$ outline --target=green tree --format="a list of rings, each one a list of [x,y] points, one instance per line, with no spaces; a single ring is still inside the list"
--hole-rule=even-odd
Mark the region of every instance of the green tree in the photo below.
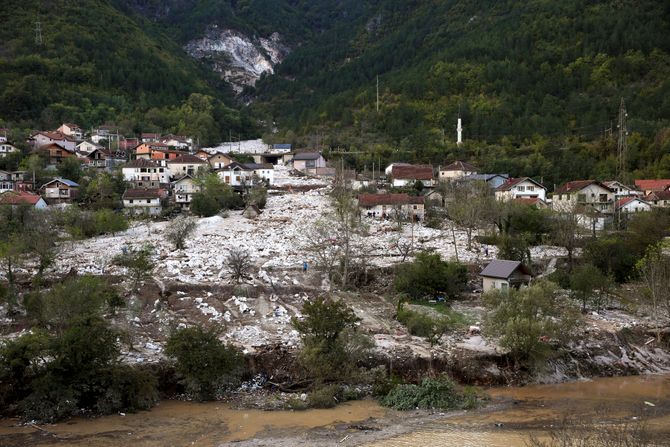
[[[420,252],[412,263],[403,264],[399,266],[394,283],[396,291],[403,293],[414,299],[420,299],[427,296],[432,297],[439,294],[444,294],[452,299],[458,297],[467,284],[467,269],[464,265],[457,262],[448,262],[441,259],[440,255],[436,253]]]
[[[165,351],[168,356],[176,359],[177,370],[188,393],[199,400],[212,400],[223,390],[238,383],[244,370],[244,360],[239,350],[231,345],[225,345],[219,340],[217,332],[212,329],[208,330],[201,327],[193,327],[176,330],[169,338],[166,345]]]
[[[570,277],[570,286],[574,296],[582,303],[582,313],[586,312],[587,305],[590,301],[598,311],[602,306],[611,286],[611,279],[595,266],[591,264],[582,264],[575,268]]]

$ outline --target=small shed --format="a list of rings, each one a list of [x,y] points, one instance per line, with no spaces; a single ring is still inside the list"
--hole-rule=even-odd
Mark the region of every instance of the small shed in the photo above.
[[[254,219],[260,215],[262,211],[258,208],[258,206],[251,204],[253,205],[248,205],[244,210],[242,214],[245,218],[252,219]]]
[[[530,270],[525,265],[518,261],[506,260],[493,260],[484,268],[480,274],[483,280],[483,291],[486,292],[496,289],[503,291],[507,291],[511,287],[519,288],[522,285],[527,285],[530,281],[532,277]]]

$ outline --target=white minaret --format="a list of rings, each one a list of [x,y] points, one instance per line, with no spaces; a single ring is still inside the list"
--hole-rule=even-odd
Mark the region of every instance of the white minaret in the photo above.
[[[461,145],[462,143],[462,121],[460,117],[460,115],[457,120],[457,145]]]

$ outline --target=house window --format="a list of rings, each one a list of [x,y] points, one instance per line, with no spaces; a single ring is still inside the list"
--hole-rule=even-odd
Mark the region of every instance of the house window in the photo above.
[[[578,194],[577,197],[577,201],[580,202],[586,202],[586,194]]]
[[[534,189],[534,186],[528,186],[527,189],[529,191],[534,191],[535,187]]]
[[[518,191],[522,192],[526,189],[525,188],[524,186],[517,186]]]
[[[599,197],[599,201],[602,202],[607,202],[608,199],[607,194],[600,194]]]
[[[151,203],[151,201],[152,200],[148,199],[147,198],[146,203],[150,204],[148,203]]]
[[[131,199],[130,201],[129,199],[129,203],[132,204],[135,202]]]

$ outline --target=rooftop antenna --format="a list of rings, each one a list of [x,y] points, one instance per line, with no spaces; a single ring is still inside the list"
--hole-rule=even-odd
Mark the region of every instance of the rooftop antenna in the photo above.
[[[35,44],[39,46],[43,45],[43,41],[41,23],[38,19],[35,23]]]
[[[463,130],[462,126],[462,122],[460,114],[460,103],[459,105],[459,109],[457,121],[457,145],[462,145],[462,130]]]

